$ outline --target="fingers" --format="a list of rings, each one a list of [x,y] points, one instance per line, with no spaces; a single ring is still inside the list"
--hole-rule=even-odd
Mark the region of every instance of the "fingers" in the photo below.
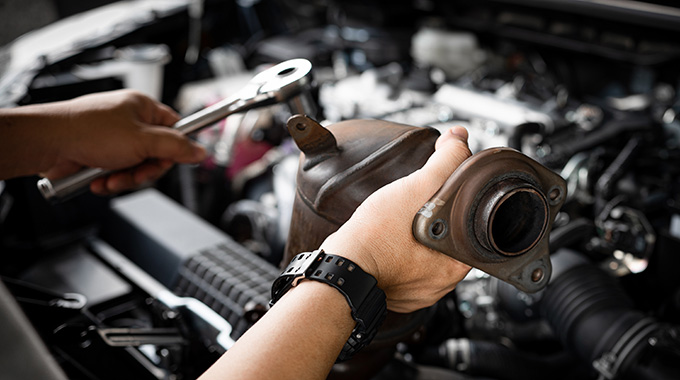
[[[444,144],[452,140],[452,139],[456,139],[461,140],[467,144],[468,134],[467,130],[463,127],[459,126],[454,126],[443,133],[438,139],[435,144],[435,149],[439,149]]]
[[[164,174],[174,163],[197,163],[203,160],[207,154],[204,147],[192,141],[175,131],[168,128],[160,127],[148,127],[141,134],[143,140],[141,144],[142,157],[153,158],[135,167],[135,168],[114,173],[104,178],[97,179],[91,183],[90,188],[93,193],[101,195],[109,195],[136,188],[146,183],[154,181]]]
[[[177,131],[166,127],[170,127],[180,119],[179,115],[171,108],[159,102],[153,101],[153,108],[151,118],[143,121],[152,124],[143,129],[145,153],[147,157],[162,159],[168,159],[178,163],[196,163],[204,159],[206,155],[205,148],[191,140]]]
[[[400,191],[413,195],[408,200],[406,211],[411,212],[415,209],[422,207],[423,203],[430,199],[451,175],[457,167],[471,155],[467,142],[467,131],[462,127],[453,127],[442,134],[436,142],[435,147],[435,151],[430,157],[423,167],[410,175],[404,178],[402,184],[404,188]]]
[[[138,188],[143,185],[154,181],[159,178],[172,167],[173,162],[169,160],[154,160],[145,163],[133,169],[114,173],[102,178],[98,178],[91,183],[90,190],[94,193],[100,195],[110,195]]]
[[[197,163],[204,159],[206,155],[205,148],[189,139],[178,132],[167,127],[175,123],[180,118],[171,108],[157,102],[147,103],[145,115],[140,115],[143,124],[135,133],[133,139],[138,139],[134,156],[139,160],[146,160],[134,168],[117,172],[92,182],[90,188],[93,193],[101,195],[111,195],[127,190],[131,190],[156,180],[160,177],[175,163]],[[141,94],[130,93],[129,97],[141,96]],[[143,104],[139,100],[136,104]]]
[[[179,163],[195,163],[199,162],[205,158],[206,152],[205,148],[182,135],[175,130],[163,127],[149,127],[143,134],[143,145],[146,151],[144,152],[146,156],[161,159],[167,159]]]
[[[467,144],[468,133],[464,127],[457,126],[449,129],[440,136],[435,145],[435,151],[420,171],[419,170],[418,176],[425,179],[438,189],[461,163],[472,155]]]
[[[72,162],[59,162],[58,164],[51,167],[47,170],[39,173],[41,177],[49,178],[51,180],[59,179],[73,174],[77,172],[82,169],[82,166]]]
[[[180,117],[173,109],[166,105],[161,103],[156,103],[157,110],[153,124],[170,127],[178,121]]]

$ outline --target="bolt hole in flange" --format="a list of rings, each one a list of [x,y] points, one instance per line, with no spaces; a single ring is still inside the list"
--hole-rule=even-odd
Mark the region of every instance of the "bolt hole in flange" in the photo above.
[[[432,223],[430,227],[430,231],[429,231],[432,238],[437,240],[440,239],[445,236],[448,230],[447,224],[441,219],[437,219]]]
[[[500,199],[492,211],[489,220],[489,241],[494,250],[506,256],[515,256],[520,255],[535,247],[542,237],[545,231],[548,217],[548,209],[545,199],[542,194],[532,188],[521,188],[510,191]]]

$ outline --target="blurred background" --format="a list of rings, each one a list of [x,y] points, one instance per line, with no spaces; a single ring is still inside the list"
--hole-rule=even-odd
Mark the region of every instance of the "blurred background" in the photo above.
[[[32,1],[10,0],[4,0],[0,2],[0,12],[3,16],[3,22],[0,28],[0,45],[4,45],[25,33],[44,26],[60,19],[107,4],[114,2],[114,0],[70,1],[36,0]]]
[[[230,116],[192,136],[208,148],[209,157],[199,165],[178,165],[156,183],[137,191],[106,198],[84,193],[58,204],[45,201],[36,188],[37,176],[0,182],[0,273],[12,296],[2,302],[19,304],[49,355],[27,352],[37,367],[50,360],[73,379],[194,379],[267,310],[270,286],[284,260],[287,242],[305,236],[295,224],[299,150],[285,126],[289,117],[302,111],[326,127],[348,120],[375,119],[442,131],[455,124],[468,128],[472,152],[498,146],[516,148],[566,180],[569,192],[549,234],[553,276],[546,290],[529,295],[477,269],[435,306],[399,318],[381,331],[365,355],[334,369],[330,378],[380,379],[679,379],[680,330],[680,203],[680,7],[673,1],[589,0],[394,0],[178,0],[96,1],[0,0],[0,108],[68,99],[89,93],[126,88],[138,88],[187,116],[236,93],[256,74],[288,59],[301,58],[311,61],[313,80],[303,89],[305,102],[280,102]],[[368,127],[353,137],[371,142],[377,133]],[[21,373],[29,366],[1,361]]]

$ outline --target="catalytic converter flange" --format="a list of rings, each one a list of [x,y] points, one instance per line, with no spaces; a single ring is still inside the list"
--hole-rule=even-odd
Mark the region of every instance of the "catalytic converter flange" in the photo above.
[[[509,283],[523,291],[533,293],[545,287],[548,283],[552,269],[549,256],[548,237],[551,226],[566,197],[566,183],[561,177],[527,156],[511,148],[491,148],[475,154],[458,167],[435,195],[423,206],[414,219],[413,226],[414,237],[422,244],[447,255]]]

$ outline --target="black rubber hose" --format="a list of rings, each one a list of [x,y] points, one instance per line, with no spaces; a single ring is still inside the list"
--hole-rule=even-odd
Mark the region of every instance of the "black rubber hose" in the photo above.
[[[590,364],[607,379],[625,378],[625,374],[632,368],[642,373],[641,368],[650,368],[642,365],[641,360],[650,348],[650,341],[663,330],[659,323],[633,308],[633,303],[618,283],[616,279],[589,263],[583,263],[567,269],[551,281],[543,296],[540,307],[541,313],[549,323],[567,349],[576,355],[585,363]]]
[[[549,322],[563,343],[580,357],[588,362],[592,361],[602,355],[605,349],[612,347],[623,333],[635,323],[645,317],[641,313],[633,311],[632,302],[618,285],[615,279],[589,264],[574,267],[555,279],[546,290],[541,305],[541,311],[543,315]]]
[[[481,341],[470,341],[470,361],[467,373],[474,376],[483,376],[501,380],[533,380],[574,378],[573,370],[577,362],[570,356],[563,354],[540,356],[512,349],[496,343]]]
[[[441,366],[457,370],[478,378],[491,378],[497,380],[524,380],[565,379],[582,378],[585,374],[586,367],[580,366],[576,358],[564,352],[550,355],[539,355],[511,349],[499,343],[475,340],[462,339],[449,339],[437,348],[426,351],[417,359],[420,364]]]

